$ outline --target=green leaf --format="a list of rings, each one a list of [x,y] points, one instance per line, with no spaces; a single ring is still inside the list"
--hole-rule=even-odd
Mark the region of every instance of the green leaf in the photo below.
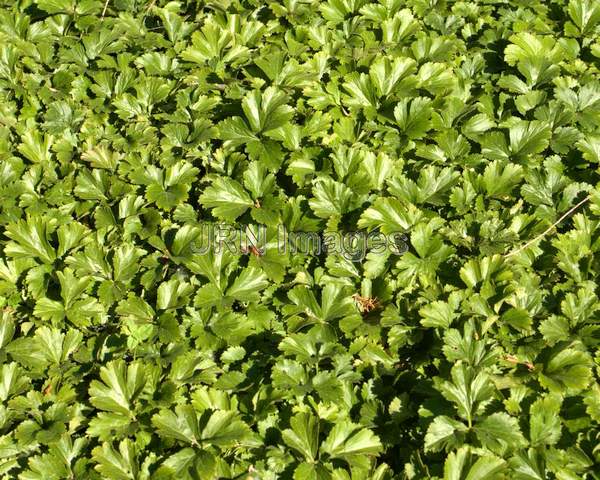
[[[192,405],[179,405],[175,407],[175,412],[168,410],[161,411],[152,417],[152,424],[157,430],[158,436],[173,438],[188,443],[196,445],[199,441],[200,434],[199,432],[198,419]]]
[[[227,448],[248,442],[252,437],[249,427],[239,418],[237,412],[221,410],[212,412],[208,411],[199,418],[194,408],[190,405],[179,405],[175,408],[175,412],[167,410],[162,411],[152,417],[152,423],[158,430],[159,435],[176,439],[194,445],[210,445]]]
[[[26,220],[20,220],[6,226],[6,234],[13,242],[8,243],[5,249],[6,254],[17,258],[26,257],[32,257],[40,259],[42,262],[51,264],[56,258],[56,252],[49,242],[48,237],[53,228],[51,222],[45,218],[37,217],[33,217]]]
[[[250,267],[243,270],[227,290],[226,295],[241,301],[256,301],[259,297],[259,292],[269,285],[269,281],[267,275],[257,268]]]
[[[25,391],[29,385],[29,378],[24,375],[22,370],[16,362],[9,363],[4,363],[0,370],[0,400],[4,401]]]
[[[208,187],[204,191],[200,197],[199,201],[204,206],[212,209],[212,214],[216,217],[228,221],[233,221],[242,214],[249,208],[253,206],[253,202],[249,195],[237,181],[223,177],[216,177]]]
[[[255,90],[246,95],[242,101],[242,108],[252,131],[256,133],[269,131],[282,126],[293,117],[293,110],[286,103],[288,99],[286,95],[282,92],[273,87],[269,87],[263,92]]]
[[[416,72],[416,62],[411,58],[406,57],[400,58],[395,58],[391,61],[388,57],[384,57],[373,63],[370,69],[370,74],[371,80],[377,91],[379,97],[384,97],[390,95],[396,88],[401,89],[406,89],[410,82],[403,81],[407,76]],[[413,82],[416,84],[416,80]]]
[[[135,402],[142,391],[146,383],[146,378],[144,372],[144,365],[139,362],[135,362],[128,365],[122,360],[115,360],[100,368],[100,377],[101,381],[95,380],[91,381],[89,391],[90,401],[95,407],[105,411],[123,414],[128,416],[133,415],[135,408]]]
[[[201,439],[202,443],[227,448],[237,445],[243,444],[251,439],[251,432],[247,424],[238,418],[238,414],[236,412],[220,410],[213,412],[208,421],[203,426],[201,434]]]
[[[136,452],[135,445],[130,439],[125,439],[119,443],[119,450],[117,451],[108,443],[103,443],[102,447],[96,447],[92,452],[93,458],[97,463],[96,470],[102,474],[106,478],[117,480],[127,480],[138,477],[140,469],[136,461]]]
[[[313,198],[309,199],[309,204],[315,215],[321,218],[328,218],[332,216],[340,216],[350,210],[353,202],[353,193],[347,186],[328,177],[319,179],[314,185],[313,190]]]
[[[282,430],[282,438],[287,445],[300,453],[309,462],[314,462],[317,457],[319,445],[319,420],[310,414],[301,412],[295,415],[290,421],[291,429]]]
[[[442,415],[435,418],[428,428],[425,437],[425,449],[431,451],[449,450],[462,445],[468,429],[463,423]]]
[[[600,422],[600,386],[596,383],[591,387],[585,395],[584,400],[586,407],[586,411],[590,417],[596,421],[596,422]]]
[[[600,137],[591,135],[579,141],[575,144],[581,152],[584,158],[590,162],[595,163],[600,163]],[[599,14],[600,16],[600,8],[598,9]]]
[[[512,191],[520,182],[522,178],[522,167],[518,165],[498,161],[494,161],[487,166],[484,171],[483,180],[487,193],[492,197],[501,198],[510,195]]]
[[[340,458],[352,462],[352,457],[358,455],[372,455],[376,454],[382,450],[382,445],[378,437],[372,433],[369,429],[364,428],[347,421],[342,421],[335,425],[325,440],[321,445],[321,451],[328,454],[333,458]]]
[[[530,448],[527,452],[523,451],[519,452],[510,459],[510,467],[513,469],[515,477],[520,480],[544,480],[547,478],[547,474],[545,466],[545,460],[543,452],[533,448]]]
[[[483,372],[477,372],[472,367],[462,364],[457,364],[451,369],[452,382],[445,381],[440,388],[445,398],[456,405],[458,412],[463,418],[467,419],[470,424],[476,412],[480,411],[485,404],[491,400],[494,389],[490,383],[488,375]]]
[[[147,252],[144,250],[136,247],[132,244],[126,244],[116,248],[113,260],[113,279],[116,281],[126,282],[132,279],[139,270],[139,259]]]
[[[82,342],[83,336],[81,332],[76,330],[70,329],[65,336],[57,329],[51,329],[47,327],[43,327],[36,330],[36,339],[42,354],[47,361],[55,363],[57,365],[61,365],[67,358],[70,355],[78,349]]]
[[[503,412],[497,412],[486,417],[474,427],[477,436],[484,447],[499,455],[503,455],[508,451],[519,449],[527,445],[527,443],[520,430],[519,425],[516,419]]]
[[[541,122],[535,121],[530,122],[520,122],[509,129],[510,146],[511,152],[514,156],[521,157],[529,155],[536,154],[543,152],[548,146],[551,133],[549,126]]]
[[[348,92],[349,96],[346,101],[348,106],[358,108],[369,108],[377,110],[379,106],[378,98],[374,87],[368,75],[364,74],[359,74],[354,72],[349,75],[347,80],[343,85],[344,89]]]
[[[419,312],[422,317],[421,324],[426,327],[431,327],[448,328],[457,315],[455,311],[456,306],[452,306],[446,302],[440,301],[435,301],[421,308]]]
[[[573,394],[581,391],[587,387],[591,379],[592,373],[590,367],[590,359],[588,354],[584,352],[567,348],[556,353],[544,366],[543,373],[540,374],[540,383],[546,388],[552,392],[567,394]]]
[[[379,227],[384,234],[390,234],[409,231],[411,227],[421,220],[422,214],[415,206],[410,204],[404,205],[396,199],[392,198],[380,198],[375,201],[373,205],[364,211],[361,216],[358,223],[359,228],[365,228],[370,229]]]
[[[173,278],[168,281],[161,283],[157,290],[157,301],[156,305],[157,309],[162,310],[176,309],[185,304],[193,289],[188,283],[183,282],[176,278]]]
[[[530,409],[530,441],[533,446],[542,445],[555,445],[561,437],[561,421],[559,416],[562,402],[560,396],[551,394],[537,400],[532,405]]]
[[[464,447],[454,452],[450,453],[447,458],[444,467],[444,480],[467,480],[490,479],[490,480],[503,478],[502,473],[506,468],[506,463],[500,458],[489,455],[480,456],[478,457],[470,451],[468,447]]]
[[[258,137],[255,134],[241,117],[230,117],[219,124],[218,129],[220,138],[228,142],[229,145],[236,146],[258,141]]]
[[[597,3],[593,2],[590,0],[569,0],[568,12],[571,19],[577,27],[582,35],[592,31],[596,24],[600,23],[600,8]]]
[[[399,130],[410,139],[419,139],[424,137],[426,133],[431,127],[431,117],[433,110],[431,106],[431,100],[424,97],[418,97],[411,99],[406,98],[400,101],[394,109],[394,114]]]

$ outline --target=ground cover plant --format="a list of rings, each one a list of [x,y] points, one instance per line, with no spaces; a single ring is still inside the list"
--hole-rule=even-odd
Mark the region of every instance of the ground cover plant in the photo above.
[[[486,479],[527,480],[600,479],[599,293],[600,253],[600,195],[597,188],[600,157],[600,2],[592,0],[462,1],[438,0],[152,0],[2,0],[0,14],[0,478],[25,480],[94,479],[134,480],[291,479],[297,480]],[[359,234],[355,250],[281,251],[280,229],[317,235],[356,233],[405,239],[404,248],[377,249]],[[264,235],[262,245],[246,244],[234,251],[207,237],[207,223]]]

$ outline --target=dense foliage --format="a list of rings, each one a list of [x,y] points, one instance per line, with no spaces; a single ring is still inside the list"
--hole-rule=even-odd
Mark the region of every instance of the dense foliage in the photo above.
[[[0,18],[0,478],[27,480],[90,479],[140,480],[283,479],[307,480],[464,479],[600,479],[600,298],[600,195],[596,187],[600,157],[600,2],[593,0],[281,0],[101,0],[2,0]],[[371,252],[359,259],[338,253],[280,252],[275,237],[280,225],[291,231],[406,233],[408,252]],[[207,222],[268,228],[266,249],[197,251]]]

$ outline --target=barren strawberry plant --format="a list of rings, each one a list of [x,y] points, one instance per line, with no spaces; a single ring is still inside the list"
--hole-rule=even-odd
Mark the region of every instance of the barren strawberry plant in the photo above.
[[[600,2],[593,0],[178,0],[0,0],[0,478],[4,480],[277,480],[547,480],[600,480],[600,276]]]

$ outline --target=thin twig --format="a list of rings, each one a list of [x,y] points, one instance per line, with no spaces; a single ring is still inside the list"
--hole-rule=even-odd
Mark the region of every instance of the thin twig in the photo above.
[[[516,250],[505,255],[504,257],[507,258],[518,253],[527,248],[542,238],[553,229],[567,217],[584,204],[591,199],[591,195],[590,194],[570,209],[565,213],[555,222],[543,232],[532,240],[528,242]]]
[[[102,13],[101,18],[102,20],[105,16],[105,12],[106,13],[109,1],[110,0],[106,0]]]
[[[142,19],[142,23],[144,23],[145,19],[148,14],[148,13],[154,6],[156,2],[156,0],[151,0],[153,1],[149,4],[148,5],[145,10]]]

